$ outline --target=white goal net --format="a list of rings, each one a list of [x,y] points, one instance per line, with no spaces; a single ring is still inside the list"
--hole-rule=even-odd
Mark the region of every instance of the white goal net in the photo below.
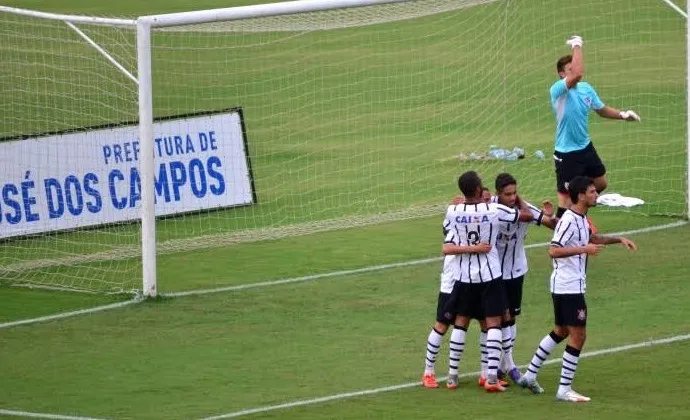
[[[174,253],[440,214],[455,191],[458,173],[476,168],[490,184],[496,174],[505,170],[516,176],[524,195],[536,201],[555,197],[555,176],[551,157],[555,127],[547,90],[557,78],[555,60],[568,53],[564,39],[575,32],[585,37],[585,76],[608,105],[638,111],[643,123],[631,124],[591,117],[592,138],[609,171],[610,191],[642,198],[648,204],[628,211],[645,215],[685,216],[687,204],[685,19],[661,3],[620,0],[569,3],[553,0],[513,1],[427,0],[355,8],[152,29],[151,48],[157,213],[162,208],[156,227],[159,253]],[[0,146],[23,154],[1,153],[2,174],[0,278],[1,282],[108,292],[141,288],[140,233],[136,217],[138,184],[130,169],[138,167],[135,123],[138,119],[136,33],[134,27],[75,24],[104,54],[63,21],[23,16],[0,12],[2,72],[0,108]],[[35,183],[25,193],[23,182]],[[27,221],[36,213],[41,221]],[[31,232],[32,222],[42,227]]]

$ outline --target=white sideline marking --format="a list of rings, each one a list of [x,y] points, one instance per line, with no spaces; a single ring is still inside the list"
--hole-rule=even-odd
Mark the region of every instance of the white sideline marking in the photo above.
[[[367,273],[389,269],[419,265],[441,261],[443,257],[428,258],[388,264],[377,265],[350,270],[344,270],[278,280],[243,284],[216,288],[167,293],[161,295],[172,297],[177,297],[244,290],[254,288],[296,283],[334,277],[360,274]],[[661,230],[678,227],[685,226],[688,222],[683,220],[666,224],[613,233],[613,235],[627,235],[651,232]],[[541,243],[531,244],[525,246],[526,249],[546,246],[550,243],[545,242]]]
[[[2,323],[0,323],[0,329],[23,325],[38,323],[61,319],[81,315],[88,314],[119,308],[144,300],[140,298],[135,298],[130,300],[106,305],[62,313],[40,317],[21,320]]]
[[[204,418],[203,420],[215,420],[232,418],[271,411],[286,409],[303,406],[310,405],[368,395],[376,394],[421,386],[421,382],[412,382],[402,384],[352,392],[338,394],[306,400],[301,400],[275,405],[266,406],[243,410]],[[579,358],[584,358],[609,354],[632,350],[634,349],[678,342],[690,339],[690,334],[684,334],[667,338],[648,341],[604,349],[583,353]],[[561,363],[561,358],[554,358],[542,363],[546,365]],[[461,378],[478,376],[481,371],[460,374]],[[448,377],[440,377],[439,381],[445,381]],[[523,365],[518,367],[523,370],[528,365]]]
[[[682,10],[681,8],[671,1],[669,0],[661,0],[678,13],[683,17],[687,19],[688,17],[687,13]]]
[[[0,409],[0,415],[4,415],[20,417],[42,418],[45,419],[72,420],[99,420],[99,419],[88,417],[61,415],[45,413],[37,413],[21,411],[10,410]]]

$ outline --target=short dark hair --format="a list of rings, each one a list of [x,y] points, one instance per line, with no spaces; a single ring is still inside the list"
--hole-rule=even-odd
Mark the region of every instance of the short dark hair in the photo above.
[[[572,62],[572,55],[567,55],[562,57],[558,60],[556,64],[557,72],[559,73],[564,71],[566,65]]]
[[[485,187],[482,186],[481,189],[482,194],[483,192],[490,191],[489,188]]]
[[[460,176],[458,180],[458,186],[463,195],[467,197],[471,197],[475,195],[478,189],[482,187],[482,182],[479,176],[476,171],[467,171]]]
[[[511,174],[507,173],[500,173],[496,178],[495,183],[495,187],[497,191],[502,191],[506,187],[510,185],[517,185],[517,181]]]
[[[594,181],[590,178],[585,176],[576,176],[569,182],[567,187],[570,198],[573,204],[577,204],[578,200],[579,194],[584,194],[591,185],[594,185]]]

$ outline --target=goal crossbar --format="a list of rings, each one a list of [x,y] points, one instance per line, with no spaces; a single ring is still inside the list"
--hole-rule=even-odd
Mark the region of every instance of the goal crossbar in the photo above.
[[[134,27],[137,21],[132,19],[109,18],[80,15],[57,14],[26,9],[16,8],[0,5],[0,12],[4,12],[24,16],[44,19],[65,21],[67,22],[109,26]]]
[[[299,0],[295,1],[223,8],[198,11],[143,16],[139,18],[154,28],[159,28],[175,26],[181,26],[226,21],[238,20],[313,12],[378,5],[394,3],[403,3],[411,0]]]

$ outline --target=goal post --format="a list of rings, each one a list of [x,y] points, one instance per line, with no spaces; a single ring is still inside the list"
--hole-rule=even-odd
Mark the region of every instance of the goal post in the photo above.
[[[299,0],[288,2],[219,9],[138,17],[136,24],[137,36],[137,59],[139,82],[139,136],[143,152],[140,159],[142,189],[141,216],[143,283],[143,296],[155,297],[157,293],[156,266],[156,223],[154,181],[155,161],[153,138],[153,111],[151,29],[195,24],[293,14],[399,2],[408,0]]]
[[[144,296],[155,297],[157,294],[156,249],[154,174],[155,155],[154,157],[152,86],[151,53],[151,27],[147,19],[139,18],[137,22],[137,64],[139,80],[138,98],[139,112],[139,137],[141,144],[141,148],[144,152],[140,158],[142,187],[141,217],[142,245],[143,291]]]

